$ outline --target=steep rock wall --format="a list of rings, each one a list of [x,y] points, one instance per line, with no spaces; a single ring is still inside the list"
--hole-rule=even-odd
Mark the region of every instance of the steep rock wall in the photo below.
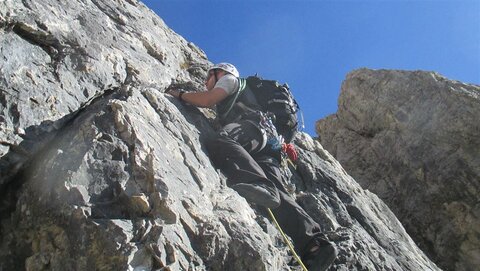
[[[0,2],[0,55],[4,61],[0,63],[0,135],[1,147],[0,170],[0,193],[2,200],[0,211],[0,270],[226,270],[298,270],[277,230],[268,219],[261,216],[233,190],[225,186],[225,177],[213,168],[202,146],[212,133],[212,111],[198,109],[181,103],[163,92],[174,82],[187,90],[203,91],[202,81],[209,63],[202,51],[174,33],[154,14],[137,0],[119,1],[8,1]],[[296,141],[301,156],[297,170],[290,171],[298,200],[320,224],[327,235],[339,248],[339,255],[334,264],[334,270],[439,270],[418,248],[386,205],[373,194],[362,189],[320,145],[305,134],[300,134]]]
[[[337,113],[317,122],[317,131],[320,141],[361,185],[380,196],[389,205],[424,251],[428,252],[446,270],[476,270],[480,264],[480,206],[478,201],[480,194],[480,87],[446,79],[436,73],[361,69],[350,73],[342,85]]]

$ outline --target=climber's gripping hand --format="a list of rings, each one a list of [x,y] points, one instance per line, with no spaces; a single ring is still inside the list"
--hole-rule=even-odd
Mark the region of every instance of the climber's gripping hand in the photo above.
[[[291,161],[296,161],[298,158],[298,154],[296,150],[294,145],[289,143],[283,143],[282,146],[282,151],[287,154],[287,155]]]
[[[165,91],[165,93],[173,96],[181,101],[183,101],[182,97],[185,92],[183,89],[177,89],[170,87]]]

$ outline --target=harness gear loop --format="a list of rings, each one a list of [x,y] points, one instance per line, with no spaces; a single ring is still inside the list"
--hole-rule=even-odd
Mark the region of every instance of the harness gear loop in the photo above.
[[[287,244],[294,257],[300,265],[304,271],[308,271],[308,270],[305,266],[300,258],[295,251],[292,244],[291,243],[281,228],[274,215],[270,208],[267,208],[268,211],[277,228],[280,232],[284,240]]]

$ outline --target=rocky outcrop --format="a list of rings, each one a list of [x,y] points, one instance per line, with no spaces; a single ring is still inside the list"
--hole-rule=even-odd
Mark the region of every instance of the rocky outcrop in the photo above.
[[[268,219],[261,216],[236,192],[225,185],[225,177],[213,167],[204,150],[204,143],[212,134],[212,112],[183,104],[163,92],[173,84],[186,90],[203,91],[202,82],[209,62],[201,50],[174,33],[152,12],[136,0],[116,1],[18,1],[8,0],[0,3],[0,54],[3,60],[0,64],[0,194],[2,201],[0,209],[0,270],[226,270],[298,270],[278,231]],[[340,250],[334,265],[334,270],[439,270],[415,244],[387,206],[375,195],[361,188],[321,146],[304,133],[296,139],[301,157],[296,170],[285,169],[285,174],[291,174],[293,191],[298,200],[321,225],[326,235]]]
[[[438,264],[448,270],[476,270],[480,264],[480,182],[480,87],[446,79],[436,73],[361,69],[350,73],[342,86],[337,113],[317,122],[317,131],[320,141],[363,187],[375,193],[387,203],[422,249],[432,256]]]

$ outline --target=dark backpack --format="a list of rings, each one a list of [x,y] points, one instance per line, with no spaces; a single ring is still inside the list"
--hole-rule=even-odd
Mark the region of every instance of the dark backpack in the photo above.
[[[270,112],[275,116],[273,121],[279,135],[282,135],[284,139],[287,143],[291,141],[298,130],[299,123],[298,120],[297,113],[300,109],[298,104],[294,98],[287,84],[280,85],[276,80],[266,80],[255,75],[246,78],[246,87],[241,96],[250,96],[252,93],[256,101],[256,107],[262,111],[267,113]],[[252,99],[250,98],[245,102],[248,107]],[[241,97],[239,97],[239,101],[246,100]]]

